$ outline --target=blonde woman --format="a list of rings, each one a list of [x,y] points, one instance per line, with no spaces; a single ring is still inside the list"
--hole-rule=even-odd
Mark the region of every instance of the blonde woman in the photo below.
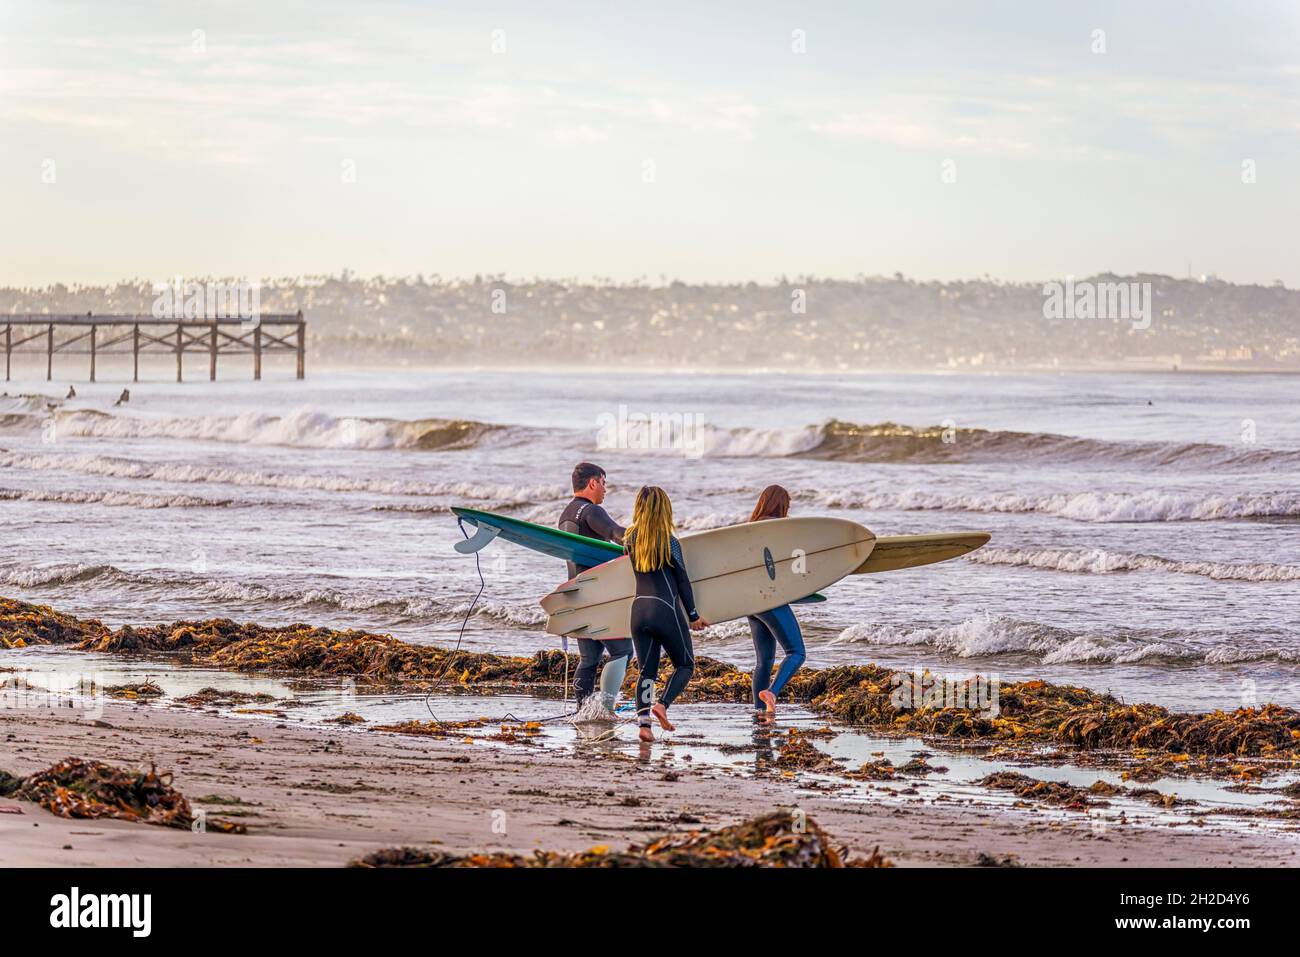
[[[672,535],[673,527],[671,501],[661,488],[649,486],[641,488],[635,500],[631,524],[624,535],[624,543],[636,577],[636,596],[633,600],[631,618],[632,638],[640,668],[636,699],[640,741],[654,741],[651,723],[652,714],[664,730],[675,730],[667,716],[667,709],[683,690],[695,667],[690,631],[705,628],[709,623],[696,612],[693,593],[678,540]],[[667,653],[674,667],[661,699],[652,705],[654,686],[658,676],[659,660],[662,652]]]

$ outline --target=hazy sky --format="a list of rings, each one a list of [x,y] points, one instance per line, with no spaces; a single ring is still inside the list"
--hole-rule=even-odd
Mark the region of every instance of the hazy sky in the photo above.
[[[352,270],[361,273],[726,280],[903,272],[920,278],[997,277],[1021,280],[1103,271],[1210,272],[1235,281],[1300,283],[1300,3],[1113,2],[651,3],[425,3],[264,0],[245,2],[0,0],[0,285],[208,275],[266,277]],[[1256,183],[1243,183],[1244,162],[1253,161]]]

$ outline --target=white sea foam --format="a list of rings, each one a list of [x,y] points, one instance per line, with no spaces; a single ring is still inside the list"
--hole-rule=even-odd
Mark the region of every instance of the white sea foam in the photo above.
[[[958,511],[988,513],[1040,513],[1082,522],[1104,523],[1137,522],[1203,521],[1247,518],[1300,516],[1300,493],[1290,492],[1228,494],[1151,490],[1140,492],[1088,492],[1023,495],[1004,493],[955,493],[913,488],[897,492],[855,491],[824,493],[815,496],[816,504],[831,508],[918,511]]]
[[[209,415],[189,417],[157,417],[110,413],[94,410],[64,410],[53,413],[59,436],[129,439],[173,439],[330,449],[445,449],[470,447],[500,427],[474,422],[435,419],[411,420],[334,416],[304,405],[280,416],[250,411],[235,415]]]
[[[113,491],[79,490],[48,491],[24,489],[0,489],[0,500],[77,504],[90,504],[151,509],[172,508],[227,507],[236,505],[251,506],[263,503],[241,502],[230,499],[213,499],[177,494],[154,494]]]
[[[0,468],[70,471],[82,474],[188,484],[222,484],[295,490],[315,490],[341,492],[367,492],[384,495],[450,497],[458,500],[489,501],[497,507],[509,507],[539,500],[554,500],[564,492],[561,484],[540,484],[525,486],[463,482],[423,482],[401,479],[385,479],[313,473],[286,473],[254,469],[242,469],[171,462],[152,462],[110,456],[0,452]]]
[[[966,556],[967,560],[979,564],[1037,568],[1075,573],[1105,574],[1134,571],[1158,571],[1202,576],[1218,580],[1253,581],[1300,581],[1300,566],[1265,563],[1236,563],[1176,560],[1145,554],[1107,551],[1103,549],[1017,549],[986,546]]]
[[[70,563],[27,567],[19,566],[0,571],[0,580],[9,585],[26,588],[36,588],[44,586],[88,582],[94,579],[122,577],[123,573],[113,565],[103,564]]]

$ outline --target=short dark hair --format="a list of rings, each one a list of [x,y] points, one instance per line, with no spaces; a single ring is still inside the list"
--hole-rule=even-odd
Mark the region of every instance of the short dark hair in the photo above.
[[[598,477],[605,477],[605,470],[594,464],[587,462],[582,462],[575,466],[572,475],[572,484],[574,492],[579,492],[586,488],[591,480]]]

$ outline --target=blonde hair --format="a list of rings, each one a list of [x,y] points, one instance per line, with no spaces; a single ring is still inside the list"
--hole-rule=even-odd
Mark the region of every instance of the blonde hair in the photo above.
[[[623,538],[635,572],[653,572],[671,562],[672,507],[668,496],[660,487],[646,486],[640,489],[635,499],[631,524]]]

